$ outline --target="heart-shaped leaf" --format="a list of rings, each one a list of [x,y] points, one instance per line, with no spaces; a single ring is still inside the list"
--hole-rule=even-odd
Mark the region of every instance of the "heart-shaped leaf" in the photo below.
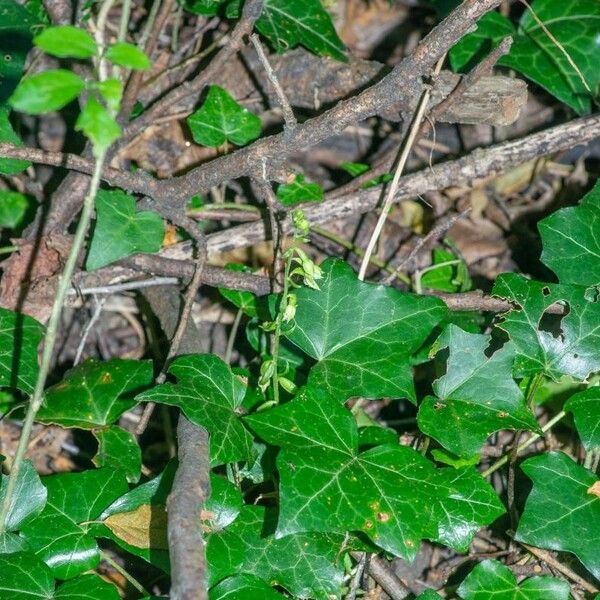
[[[44,328],[40,323],[28,316],[0,308],[0,385],[29,393],[33,391],[38,372],[38,357],[37,348],[44,334]]]
[[[590,373],[600,370],[600,355],[597,350],[600,345],[600,304],[581,287],[549,284],[529,280],[518,274],[505,274],[498,277],[493,289],[494,294],[515,303],[519,307],[505,314],[498,326],[508,333],[516,348],[515,370],[518,375],[525,376],[541,372],[558,380],[562,375],[570,375],[579,380],[585,380]],[[558,304],[569,313],[563,316],[546,313],[549,307]]]
[[[497,561],[487,560],[477,565],[458,588],[458,595],[465,600],[488,600],[492,597],[496,600],[568,600],[570,596],[570,589],[568,583],[559,579],[547,576],[533,577],[525,580],[519,585],[510,569]]]
[[[490,343],[491,336],[468,333],[454,325],[449,325],[434,344],[436,353],[447,348],[449,352],[445,374],[432,384],[436,397],[427,396],[420,407],[418,417],[419,429],[439,441],[445,448],[462,457],[471,456],[477,452],[491,433],[503,429],[539,429],[533,414],[528,409],[521,391],[512,378],[512,367],[515,353],[512,344],[507,344],[488,358],[485,353]]]
[[[587,452],[600,448],[600,387],[596,386],[575,394],[569,398],[564,407],[565,410],[573,413],[576,426],[583,444]]]
[[[169,373],[178,379],[177,384],[167,383],[155,387],[137,396],[137,401],[150,401],[179,407],[191,421],[207,429],[210,434],[210,455],[213,466],[225,463],[252,459],[252,438],[240,420],[240,409],[246,393],[246,387],[232,371],[228,365],[215,355],[204,354],[185,356],[175,359],[169,367]]]
[[[521,468],[533,483],[533,488],[528,498],[514,539],[540,548],[572,552],[596,578],[600,580],[600,555],[598,551],[598,540],[600,536],[600,498],[595,491],[598,487],[598,479],[594,473],[578,465],[564,453],[550,452],[522,462]]]
[[[135,199],[121,190],[100,190],[96,198],[96,223],[86,264],[87,270],[93,270],[135,253],[153,253],[160,250],[164,235],[164,224],[162,219],[158,214],[151,211],[144,211],[136,212]]]
[[[199,144],[210,147],[218,147],[227,142],[242,146],[259,137],[261,130],[261,122],[258,117],[238,104],[232,96],[223,88],[214,85],[209,88],[207,96],[202,106],[188,117],[187,121],[195,141]]]
[[[46,390],[45,404],[38,413],[37,420],[62,426],[89,429],[111,425],[125,412],[138,404],[133,395],[152,383],[153,373],[151,361],[142,361],[115,359],[105,362],[100,362],[90,359],[67,372],[62,382]]]
[[[100,469],[74,473],[52,475],[42,479],[48,491],[48,499],[43,511],[37,516],[27,521],[21,528],[21,534],[31,548],[51,569],[54,576],[60,579],[69,579],[97,566],[100,559],[100,553],[96,541],[88,532],[89,522],[94,520],[117,498],[123,495],[128,489],[126,480],[122,472],[109,469]]]

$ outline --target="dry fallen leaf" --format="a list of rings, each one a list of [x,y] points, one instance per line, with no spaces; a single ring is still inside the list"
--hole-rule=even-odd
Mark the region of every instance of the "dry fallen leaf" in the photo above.
[[[163,506],[143,504],[135,510],[127,512],[114,514],[105,519],[104,523],[115,535],[127,543],[138,548],[168,549],[167,536],[167,514]]]

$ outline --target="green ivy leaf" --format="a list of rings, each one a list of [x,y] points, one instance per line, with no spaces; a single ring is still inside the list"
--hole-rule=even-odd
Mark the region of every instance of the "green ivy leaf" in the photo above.
[[[533,488],[527,500],[515,537],[519,541],[541,548],[570,552],[574,553],[596,579],[600,579],[600,555],[598,551],[598,540],[600,536],[600,498],[597,491],[598,479],[594,473],[578,465],[565,454],[558,452],[551,452],[528,459],[522,463],[521,468],[533,483]],[[596,484],[596,492],[590,489]]]
[[[434,348],[435,353],[447,348],[449,352],[446,373],[432,384],[436,397],[428,396],[423,400],[418,413],[418,425],[421,430],[441,443],[444,447],[461,457],[468,457],[478,452],[490,434],[501,429],[539,429],[533,414],[528,410],[522,392],[511,376],[515,354],[513,345],[509,343],[488,358],[485,353],[492,336],[468,333],[454,325],[449,325],[435,343]]]
[[[6,529],[9,531],[17,531],[24,522],[38,514],[43,510],[47,499],[47,490],[41,482],[39,476],[30,461],[26,459],[21,466],[6,521]],[[8,476],[2,474],[0,485],[0,507],[4,502]]]
[[[68,25],[46,27],[42,32],[33,39],[34,44],[47,53],[54,56],[64,58],[68,57],[73,58],[84,59],[93,57],[97,52],[97,46],[92,36],[85,30],[81,28]]]
[[[591,286],[600,284],[600,182],[597,182],[595,187],[583,198],[579,206],[566,208],[556,212],[540,222],[538,226],[543,244],[542,261],[556,273],[561,283]]]
[[[306,532],[318,532],[343,534],[359,530],[386,551],[409,560],[415,558],[422,538],[449,540],[461,547],[464,543],[463,533],[454,529],[475,526],[470,520],[484,518],[478,525],[489,524],[499,513],[499,507],[489,500],[489,491],[485,495],[488,508],[476,508],[477,498],[470,499],[476,479],[468,474],[456,485],[450,482],[460,480],[453,469],[436,470],[432,464],[412,448],[395,444],[384,444],[359,453],[359,438],[354,416],[337,401],[320,390],[305,388],[290,403],[247,417],[246,422],[266,441],[282,448],[277,458],[277,466],[280,477],[280,511],[276,537]],[[483,480],[477,487],[487,486]]]
[[[265,0],[262,14],[256,23],[257,30],[269,39],[276,51],[282,53],[301,44],[315,54],[329,57],[346,62],[345,46],[338,36],[329,15],[319,0]]]
[[[223,4],[225,0],[184,0],[182,3],[184,9],[190,12],[206,16],[215,16]]]
[[[33,391],[38,372],[38,359],[37,348],[44,334],[44,327],[38,322],[29,316],[16,313],[6,309],[0,308],[0,386],[8,387],[29,393]]]
[[[319,202],[324,199],[324,192],[322,187],[316,183],[306,182],[304,174],[296,174],[291,182],[279,186],[276,193],[277,197],[284,206],[292,206],[299,203],[308,201]]]
[[[0,228],[6,228],[13,229],[19,225],[26,214],[29,204],[26,196],[20,193],[7,190],[0,190]]]
[[[261,122],[258,117],[238,104],[232,96],[224,89],[213,84],[209,89],[208,94],[202,106],[186,119],[191,131],[194,141],[199,144],[210,147],[219,147],[228,141],[241,147],[260,136],[261,130]]]
[[[121,133],[121,129],[114,118],[110,115],[108,111],[94,96],[90,96],[85,106],[79,115],[75,124],[75,129],[84,133],[92,143],[94,155],[98,157],[104,153],[112,143],[120,137]]]
[[[62,108],[76,98],[85,87],[84,81],[78,76],[70,71],[62,69],[55,69],[46,71],[26,78],[21,81],[15,90],[9,101],[13,108],[19,111],[31,114],[41,114],[58,110]]]
[[[9,120],[9,115],[11,111],[9,107],[0,105],[0,142],[7,142],[19,146],[23,146],[23,142],[15,132]],[[5,175],[14,175],[26,169],[31,165],[30,161],[8,158],[0,158],[0,174]],[[0,96],[1,98],[3,83],[0,75]],[[0,6],[3,4],[0,0]]]
[[[93,270],[135,253],[154,253],[160,250],[164,236],[164,224],[160,215],[151,211],[144,211],[136,212],[136,204],[134,198],[121,190],[100,190],[96,198],[96,223],[86,264],[86,270]]]
[[[587,452],[600,448],[600,387],[595,386],[571,396],[564,406],[564,409],[573,413],[576,426],[582,442]]]
[[[485,560],[476,566],[458,588],[458,595],[465,600],[488,600],[492,597],[496,600],[570,600],[570,589],[568,583],[557,578],[546,576],[534,577],[527,579],[519,585],[509,568],[497,561]]]
[[[322,387],[343,401],[352,396],[407,398],[414,402],[415,396],[410,357],[423,344],[434,328],[448,314],[445,305],[437,299],[400,292],[387,286],[360,282],[351,267],[341,260],[329,259],[322,264],[323,279],[319,280],[320,291],[304,287],[296,291],[298,303],[295,319],[295,326],[288,336],[290,340],[318,363],[310,371],[309,382],[313,387]]]
[[[107,428],[93,431],[94,435],[98,441],[98,450],[93,459],[94,464],[98,467],[107,467],[120,470],[124,472],[129,483],[137,483],[140,477],[142,464],[141,449],[134,435],[128,431],[120,427],[114,425]]]
[[[468,268],[464,261],[448,251],[441,249],[434,249],[432,253],[432,265],[425,270],[420,277],[420,287],[425,288],[434,289],[450,293],[454,293],[468,291],[471,287],[472,283],[469,275]]]
[[[32,29],[39,25],[39,21],[23,6],[13,0],[0,0],[0,104],[4,104],[17,86],[22,76],[27,55],[32,47]]]
[[[105,55],[108,60],[117,65],[127,68],[137,70],[148,70],[151,66],[151,61],[144,52],[134,45],[124,42],[118,42],[109,47]]]
[[[18,534],[7,532],[2,533],[4,534],[0,534],[0,555],[5,554],[11,554],[17,552],[22,552],[29,551],[28,545],[23,538],[21,538]]]
[[[250,292],[235,290],[224,288],[219,288],[219,293],[226,299],[248,316],[253,318],[258,316],[258,300],[256,296]],[[250,268],[244,265],[235,263],[227,263],[224,268],[237,272],[251,273],[253,271]]]
[[[432,590],[429,589],[424,592],[417,597],[417,600],[442,600],[442,597],[438,594]]]
[[[127,491],[128,487],[125,477],[121,472],[110,469],[100,469],[74,473],[65,473],[42,478],[48,492],[47,502],[41,514],[26,522],[21,529],[21,534],[31,548],[51,569],[54,576],[60,579],[70,579],[88,570],[96,567],[100,559],[99,549],[94,538],[88,534],[88,522],[97,519],[104,509]]]
[[[497,279],[493,289],[494,294],[517,304],[519,308],[505,314],[498,326],[507,332],[514,343],[517,351],[515,366],[518,375],[526,376],[541,372],[557,380],[563,375],[570,375],[579,380],[585,380],[591,372],[600,371],[600,357],[598,350],[600,343],[600,303],[594,302],[583,287],[554,285],[530,280],[518,274],[504,274]],[[541,327],[545,311],[556,302],[569,308],[567,316],[556,318],[550,332]]]
[[[238,575],[228,578],[218,584],[209,591],[209,600],[246,600],[251,597],[254,600],[286,600],[286,597],[278,593],[262,580],[252,575]]]
[[[246,391],[246,386],[233,373],[228,365],[215,355],[204,354],[186,356],[175,359],[169,367],[168,372],[179,380],[176,384],[168,383],[157,386],[137,396],[137,401],[150,401],[179,407],[191,421],[207,429],[210,434],[210,450],[211,462],[213,466],[241,460],[249,460],[252,455],[252,438],[243,425],[240,419],[240,410]]]
[[[18,552],[16,553],[0,555],[0,571],[3,575],[0,579],[0,598],[7,600],[47,600],[53,598],[54,584],[54,578],[50,569],[37,557],[33,554],[28,552]]]
[[[344,572],[339,556],[343,538],[336,539],[317,533],[304,533],[290,535],[277,539],[263,533],[265,529],[272,529],[269,525],[269,518],[264,507],[254,506],[245,506],[236,520],[223,531],[210,536],[207,545],[207,559],[209,566],[209,586],[227,577],[241,573],[252,575],[268,583],[276,582],[295,597],[328,600],[340,598]]]
[[[58,589],[53,597],[56,600],[120,600],[120,596],[115,586],[105,581],[99,576],[95,574],[86,574],[62,584]]]
[[[45,402],[38,414],[37,421],[56,424],[65,427],[77,427],[83,429],[91,429],[111,425],[125,412],[138,404],[133,395],[151,384],[153,376],[152,362],[121,359],[114,359],[104,362],[89,359],[68,371],[62,381],[46,391]]]

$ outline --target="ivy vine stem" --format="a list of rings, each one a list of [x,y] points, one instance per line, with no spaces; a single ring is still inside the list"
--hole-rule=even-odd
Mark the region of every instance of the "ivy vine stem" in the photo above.
[[[87,231],[92,217],[95,197],[99,187],[101,174],[105,159],[106,151],[98,151],[94,169],[88,193],[84,200],[79,222],[76,230],[71,248],[63,271],[59,278],[57,290],[45,336],[39,371],[34,390],[28,406],[21,434],[6,487],[6,493],[3,504],[0,508],[0,535],[6,531],[6,523],[12,502],[19,474],[28,445],[35,418],[43,402],[45,386],[50,369],[56,343],[58,328],[66,295],[71,286],[71,280],[80,254],[84,244]]]
[[[506,454],[502,457],[481,474],[483,478],[487,477],[496,471],[508,462],[509,458],[509,454]],[[566,416],[567,413],[563,410],[558,413],[541,428],[543,434]],[[516,455],[519,454],[540,438],[542,437],[542,434],[538,434],[534,434],[517,447],[516,451]]]

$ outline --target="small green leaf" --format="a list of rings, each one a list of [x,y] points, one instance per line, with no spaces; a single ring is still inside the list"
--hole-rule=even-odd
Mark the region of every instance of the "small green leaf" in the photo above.
[[[109,467],[123,471],[129,483],[137,483],[140,477],[142,462],[141,449],[135,437],[130,432],[115,425],[107,428],[94,431],[94,435],[98,441],[98,450],[93,459],[94,464],[98,467]]]
[[[575,394],[566,402],[564,409],[573,413],[576,426],[583,444],[587,452],[600,448],[600,387],[596,386]]]
[[[449,251],[438,249],[434,249],[432,253],[432,265],[425,270],[419,278],[421,288],[434,289],[450,293],[464,292],[469,290],[472,284],[467,267],[464,261]]]
[[[86,262],[86,270],[93,270],[135,253],[153,253],[160,250],[164,235],[164,224],[162,218],[156,213],[149,211],[136,212],[135,199],[121,190],[100,190],[96,198],[96,224],[93,234],[90,250]]]
[[[272,535],[264,535],[263,531],[273,528],[273,520],[264,507],[245,506],[236,520],[224,530],[209,537],[206,550],[209,567],[209,586],[227,577],[242,573],[254,576],[268,583],[275,581],[295,597],[325,600],[340,598],[344,571],[338,559],[343,542],[343,535],[338,538],[315,533],[293,534],[275,540]]]
[[[37,348],[44,334],[44,329],[42,325],[30,317],[0,308],[0,385],[14,389],[18,389],[28,393],[33,391],[38,372],[38,357]]]
[[[367,164],[361,163],[347,162],[343,162],[340,164],[340,168],[347,172],[347,173],[353,177],[357,177],[370,170],[370,166]]]
[[[33,39],[34,44],[47,53],[57,57],[64,57],[84,59],[90,58],[96,54],[97,50],[96,44],[92,36],[84,29],[69,25],[49,26]]]
[[[153,375],[152,362],[120,359],[112,359],[106,362],[99,362],[93,359],[88,360],[68,371],[63,380],[46,391],[45,402],[37,416],[38,421],[55,424],[65,427],[74,427],[89,429],[111,425],[125,412],[138,404],[133,395],[151,384]]]
[[[124,67],[136,70],[148,70],[151,66],[151,61],[145,53],[134,45],[124,42],[118,42],[108,48],[105,57],[115,64]]]
[[[318,363],[310,371],[309,384],[315,387],[322,387],[342,401],[354,396],[369,398],[389,397],[415,399],[415,395],[410,357],[423,344],[434,328],[448,314],[445,305],[437,299],[400,292],[387,286],[361,282],[349,265],[340,260],[328,259],[322,265],[323,279],[319,280],[320,291],[304,287],[296,291],[298,305],[295,317],[295,326],[288,335],[289,340]]]
[[[65,473],[42,478],[48,492],[47,502],[41,514],[27,521],[21,528],[21,534],[31,548],[51,569],[55,577],[62,579],[70,579],[88,570],[96,567],[100,559],[99,548],[94,538],[88,534],[89,521],[93,521],[117,498],[123,495],[128,488],[124,474],[110,469],[100,469],[74,473]]]
[[[206,16],[215,16],[223,4],[225,0],[184,0],[182,3],[184,9],[190,12]]]
[[[120,596],[115,586],[103,580],[99,575],[93,574],[86,574],[74,579],[61,584],[53,597],[56,600],[120,600]]]
[[[117,113],[119,110],[123,92],[123,85],[121,81],[115,78],[111,78],[97,83],[97,89],[106,102],[108,106],[113,113]]]
[[[591,286],[600,284],[600,180],[595,186],[582,200],[579,206],[561,209],[540,222],[538,226],[542,240],[543,246],[542,261],[556,273],[561,283]]]
[[[492,597],[496,600],[570,600],[570,588],[567,582],[549,576],[531,577],[518,585],[515,577],[509,568],[497,561],[485,560],[476,566],[458,588],[458,595],[465,600],[488,600]]]
[[[54,584],[54,578],[48,566],[32,553],[26,552],[16,552],[18,553],[4,554],[0,555],[0,572],[2,576],[0,580],[0,597],[4,600],[49,600],[53,598]]]
[[[222,296],[247,315],[252,318],[257,317],[258,313],[258,300],[256,296],[250,292],[235,290],[224,288],[219,288],[219,292]],[[235,263],[229,263],[224,266],[226,268],[236,272],[252,273],[250,268],[244,265]]]
[[[250,597],[253,600],[286,600],[286,597],[278,593],[262,580],[254,576],[244,574],[228,578],[213,587],[209,592],[209,600],[248,600]]]
[[[30,461],[26,459],[21,466],[6,521],[6,529],[9,531],[17,531],[24,522],[38,514],[42,511],[45,505],[47,497],[47,490],[41,482],[39,476]],[[8,476],[2,475],[0,483],[0,507],[4,502]]]
[[[598,540],[600,536],[600,498],[598,494],[598,479],[594,473],[578,465],[565,454],[558,452],[551,452],[523,461],[521,468],[533,483],[533,488],[528,498],[514,539],[540,548],[574,553],[596,579],[600,579],[600,555],[598,551]]]
[[[21,81],[9,100],[14,109],[31,114],[41,114],[61,109],[77,97],[86,85],[83,80],[72,72],[62,69],[55,69],[46,71],[26,78]]]
[[[277,190],[277,197],[284,206],[291,206],[302,202],[313,201],[319,202],[323,199],[324,195],[323,187],[316,183],[305,182],[305,178],[303,174],[296,174],[291,182],[279,186]]]
[[[328,56],[341,61],[348,61],[345,52],[345,46],[338,36],[332,22],[331,18],[319,0],[265,0],[261,16],[256,23],[257,30],[269,39],[275,50],[282,53],[301,44],[316,55]]]
[[[20,193],[7,190],[0,190],[0,228],[6,228],[13,229],[20,224],[27,211],[29,204],[26,196]]]
[[[435,343],[435,353],[447,348],[449,352],[446,373],[432,384],[436,397],[426,396],[420,407],[418,417],[419,428],[438,441],[446,448],[461,457],[469,457],[478,452],[490,434],[501,429],[522,429],[537,430],[538,426],[534,416],[528,409],[521,391],[512,378],[512,369],[515,353],[512,344],[507,344],[488,358],[485,353],[490,343],[491,336],[468,333],[454,325],[449,325]]]
[[[210,440],[210,450],[211,462],[213,466],[235,461],[252,459],[252,438],[240,420],[240,409],[246,393],[246,387],[232,371],[228,365],[215,355],[202,354],[185,356],[176,359],[169,365],[169,373],[178,379],[177,384],[167,383],[155,387],[137,396],[137,401],[150,401],[180,407],[190,421],[207,429],[211,435]]]
[[[94,96],[90,96],[84,108],[81,112],[75,124],[75,129],[84,133],[92,143],[95,157],[102,155],[121,134],[121,129],[114,118],[110,115],[108,111]]]
[[[23,142],[15,132],[9,120],[10,107],[6,106],[0,106],[0,142],[7,142],[19,146],[23,146]],[[5,175],[13,175],[19,173],[27,168],[31,165],[30,161],[8,158],[0,158],[0,174]],[[3,84],[0,83],[0,91]],[[0,76],[0,81],[2,81]]]
[[[442,600],[442,597],[438,594],[432,590],[429,589],[424,592],[418,596],[416,600]]]
[[[209,88],[208,94],[202,106],[191,115],[187,119],[194,141],[202,145],[210,147],[218,147],[228,141],[241,147],[260,136],[261,129],[261,123],[259,118],[246,109],[240,106],[226,90],[214,85]]]

